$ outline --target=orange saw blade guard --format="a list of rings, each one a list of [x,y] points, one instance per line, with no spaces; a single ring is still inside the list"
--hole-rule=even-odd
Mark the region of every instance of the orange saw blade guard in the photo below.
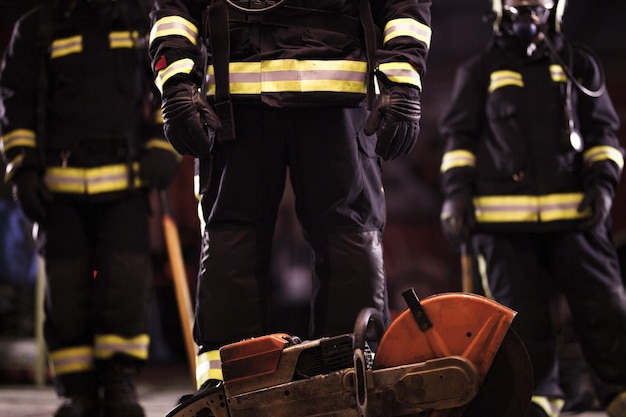
[[[420,302],[423,312],[432,325],[427,326],[422,323],[422,327],[428,327],[422,330],[410,308],[400,314],[389,326],[381,339],[375,355],[374,369],[379,369],[422,362],[432,359],[456,355],[465,357],[475,365],[480,375],[484,378],[517,312],[494,301],[479,295],[468,293],[444,293],[425,298]]]

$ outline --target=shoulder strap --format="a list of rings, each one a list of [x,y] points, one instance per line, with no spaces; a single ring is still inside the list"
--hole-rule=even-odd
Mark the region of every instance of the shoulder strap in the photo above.
[[[48,67],[53,34],[54,30],[54,20],[56,15],[53,3],[46,3],[39,11],[39,42],[38,46],[39,54],[39,61],[37,83],[36,123],[36,139],[42,165],[44,169],[46,164],[44,147],[46,132],[46,100],[48,89]]]
[[[359,14],[364,34],[365,42],[366,55],[368,67],[367,74],[367,105],[368,109],[373,108],[375,97],[374,75],[375,55],[377,47],[376,36],[376,27],[374,23],[369,0],[360,0],[360,7]]]
[[[230,94],[229,69],[230,41],[228,10],[227,5],[222,1],[214,1],[207,9],[208,20],[208,24],[203,26],[208,26],[208,37],[210,42],[213,59],[215,78],[215,110],[220,120],[222,126],[219,133],[218,138],[219,142],[234,140],[236,138],[232,105]],[[206,64],[202,70],[206,72]]]

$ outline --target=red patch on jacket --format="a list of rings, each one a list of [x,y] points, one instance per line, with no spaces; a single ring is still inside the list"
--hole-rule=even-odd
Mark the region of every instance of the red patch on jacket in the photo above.
[[[161,56],[158,60],[155,65],[155,71],[159,71],[167,67],[167,62],[165,56]]]

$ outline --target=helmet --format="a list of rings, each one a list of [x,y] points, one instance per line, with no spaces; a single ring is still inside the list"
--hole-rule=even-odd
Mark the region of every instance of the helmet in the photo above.
[[[525,36],[530,36],[542,26],[548,26],[559,32],[561,28],[564,11],[566,6],[567,0],[491,0],[491,4],[492,8],[491,13],[493,24],[493,31],[497,34],[508,33],[513,34],[514,31],[515,21],[518,21],[518,35]]]

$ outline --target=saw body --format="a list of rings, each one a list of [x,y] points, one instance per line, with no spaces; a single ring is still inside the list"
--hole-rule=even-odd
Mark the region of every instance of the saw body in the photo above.
[[[511,408],[517,409],[506,417],[523,416],[530,400],[531,391],[530,362],[523,359],[514,366],[509,366],[508,355],[498,352],[502,346],[519,354],[525,350],[510,328],[515,312],[483,297],[470,294],[450,293],[427,298],[421,303],[414,297],[409,309],[403,313],[374,341],[378,346],[374,355],[365,341],[365,335],[372,333],[368,326],[377,318],[365,308],[357,322],[354,333],[304,342],[285,334],[274,334],[242,341],[224,347],[220,350],[224,383],[199,393],[186,403],[181,404],[169,413],[167,417],[193,417],[207,408],[214,417],[387,417],[411,415],[448,417],[465,415],[467,409],[481,410],[481,417],[487,417]],[[480,392],[493,363],[505,371],[494,372],[498,380],[487,385],[496,390],[500,383],[514,384],[522,388],[510,392],[499,409],[485,413],[486,406],[472,403],[495,394]]]

